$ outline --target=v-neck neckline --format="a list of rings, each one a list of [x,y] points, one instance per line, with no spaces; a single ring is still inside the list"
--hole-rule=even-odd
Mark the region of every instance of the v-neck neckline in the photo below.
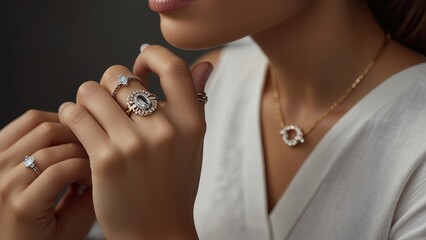
[[[359,130],[368,119],[389,100],[389,96],[396,97],[410,85],[406,82],[402,82],[398,76],[407,72],[411,67],[393,75],[371,91],[360,100],[331,127],[306,159],[270,213],[268,215],[268,208],[266,180],[261,128],[261,102],[266,73],[268,66],[267,58],[263,55],[251,78],[251,82],[245,84],[251,84],[254,91],[249,93],[252,97],[249,101],[255,111],[250,111],[247,121],[244,125],[245,130],[244,143],[247,149],[244,153],[243,174],[245,207],[247,214],[246,220],[250,236],[254,239],[286,239],[297,223],[331,167],[335,162],[339,152],[354,133]],[[332,146],[333,151],[327,151]]]

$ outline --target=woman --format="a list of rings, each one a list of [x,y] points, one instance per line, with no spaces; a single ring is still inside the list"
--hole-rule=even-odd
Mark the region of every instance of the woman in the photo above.
[[[107,239],[426,239],[426,128],[423,120],[426,116],[426,77],[425,50],[425,26],[426,6],[422,0],[380,2],[341,0],[322,1],[270,0],[266,2],[254,1],[170,1],[150,0],[151,9],[160,13],[162,33],[171,44],[184,49],[209,48],[250,36],[206,55],[190,70],[186,63],[161,46],[143,46],[132,71],[122,66],[113,66],[106,71],[99,84],[92,81],[84,83],[78,91],[76,103],[66,103],[59,108],[58,115],[31,111],[9,125],[0,134],[1,168],[0,231],[5,239],[82,239],[96,216]],[[144,76],[150,72],[158,73],[167,101],[155,108],[156,100],[134,76]],[[204,116],[204,86],[213,66],[217,67],[208,83],[207,93],[210,99]],[[72,183],[71,189],[55,208],[55,199],[62,187]],[[208,125],[203,147],[205,119]],[[30,170],[23,167],[21,161],[27,153],[25,164]],[[395,40],[385,37],[388,30]],[[204,162],[200,180],[201,158]]]

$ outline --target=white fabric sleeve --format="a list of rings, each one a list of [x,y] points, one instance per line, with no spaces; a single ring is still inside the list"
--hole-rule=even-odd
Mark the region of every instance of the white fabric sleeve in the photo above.
[[[392,223],[391,231],[388,239],[397,240],[415,240],[426,239],[426,157],[422,157],[425,159],[413,173],[406,185],[397,204]]]

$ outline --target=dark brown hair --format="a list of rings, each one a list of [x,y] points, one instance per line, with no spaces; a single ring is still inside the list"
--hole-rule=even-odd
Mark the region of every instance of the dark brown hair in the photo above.
[[[416,51],[426,56],[426,0],[367,0],[368,3],[375,17],[382,27],[391,34],[394,39]]]

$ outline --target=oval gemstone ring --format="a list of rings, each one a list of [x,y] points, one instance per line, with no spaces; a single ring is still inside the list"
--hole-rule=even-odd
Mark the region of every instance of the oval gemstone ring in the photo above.
[[[157,97],[153,94],[145,90],[135,90],[137,91],[132,91],[129,95],[127,99],[127,105],[126,114],[130,116],[130,115],[133,111],[136,115],[146,116],[150,115],[157,109],[158,101]]]

